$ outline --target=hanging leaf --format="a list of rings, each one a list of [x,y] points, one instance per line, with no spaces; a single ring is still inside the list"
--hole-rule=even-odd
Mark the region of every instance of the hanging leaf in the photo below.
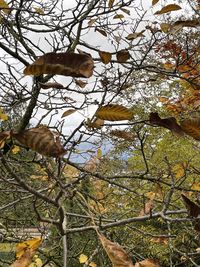
[[[91,56],[87,54],[83,54],[71,53],[68,52],[64,53],[57,53],[51,52],[53,53],[48,53],[40,57],[32,64],[28,66],[24,69],[24,74],[27,75],[33,75],[38,76],[44,74],[49,74],[53,75],[57,74],[67,76],[78,77],[82,77],[89,78],[93,73],[94,63]]]
[[[149,259],[145,259],[145,260],[138,262],[135,264],[135,267],[160,267],[160,264],[158,260]]]
[[[146,31],[145,30],[141,30],[143,31],[137,33],[137,32],[132,33],[127,36],[126,39],[131,40],[133,40],[139,37],[143,37],[146,35],[142,34]]]
[[[200,140],[200,118],[198,117],[199,118],[195,118],[185,119],[185,120],[181,122],[181,127],[184,132],[188,135],[192,137],[197,140]]]
[[[103,106],[98,109],[95,114],[96,117],[104,120],[113,121],[130,120],[133,118],[133,113],[127,108],[123,106],[115,104],[108,104],[110,105]]]
[[[194,229],[199,232],[200,232],[200,206],[196,204],[188,198],[183,194],[181,194],[183,201],[187,209],[189,217],[195,218],[199,218],[197,220],[193,221]]]
[[[87,124],[86,124],[89,128],[93,128],[100,129],[102,128],[104,124],[104,120],[97,118],[92,122],[89,118],[87,121]]]
[[[85,81],[75,79],[76,86],[77,84],[79,87],[84,88],[87,84],[87,82],[83,82]]]
[[[8,5],[4,0],[0,0],[0,7],[4,13],[9,14],[10,14],[11,10]]]
[[[110,135],[112,136],[116,136],[116,137],[124,139],[128,141],[133,141],[133,140],[136,136],[134,135],[130,132],[129,132],[122,130],[112,130],[111,132],[110,130]]]
[[[65,148],[60,144],[59,135],[52,132],[45,126],[39,126],[41,127],[32,128],[24,131],[20,133],[13,133],[12,136],[17,139],[20,143],[43,155],[53,157],[59,157],[63,156],[66,152]]]
[[[159,0],[152,0],[152,6],[153,6],[159,2]]]
[[[74,113],[75,112],[77,111],[74,109],[70,109],[66,110],[62,115],[61,118],[68,116]]]
[[[62,89],[65,87],[61,84],[56,82],[51,82],[47,83],[40,83],[41,88],[44,89],[54,88],[57,89]]]
[[[115,0],[109,0],[108,4],[109,8],[112,8]]]
[[[131,260],[124,249],[118,244],[110,241],[104,235],[100,234],[98,234],[103,247],[107,254],[113,265],[113,267],[133,267],[133,264]]]
[[[82,254],[79,256],[79,262],[82,263],[86,263],[88,259],[88,257],[86,255]]]
[[[117,14],[112,18],[115,19],[120,19],[124,18],[124,15],[122,14]]]
[[[95,30],[96,31],[100,33],[102,35],[106,37],[107,37],[107,33],[103,30],[96,27]]]
[[[116,55],[117,59],[117,60],[119,63],[123,63],[127,61],[130,57],[130,53],[126,50],[120,50],[122,51],[118,51]]]
[[[34,8],[37,13],[41,15],[45,14],[44,13],[44,9],[43,11],[41,8],[34,7],[36,8]]]
[[[165,119],[161,119],[158,114],[159,113],[150,113],[150,118],[149,116],[150,123],[154,125],[161,126],[170,130],[174,133],[179,135],[182,136],[183,134],[182,126],[181,128],[180,125],[178,125],[175,118],[174,117],[170,117]]]
[[[128,15],[130,15],[130,10],[123,8],[121,8],[119,9]]]
[[[88,26],[90,27],[97,21],[97,17],[96,19],[92,19],[88,21]]]
[[[167,33],[168,33],[171,27],[171,24],[167,23],[162,23],[161,22],[160,27],[162,31],[162,32]]]
[[[150,199],[149,201],[145,203],[144,208],[143,207],[139,214],[139,216],[144,216],[150,214],[152,210],[153,206],[153,199]]]
[[[99,55],[101,59],[104,64],[107,64],[111,61],[112,55],[111,53],[103,51],[99,51]]]
[[[170,4],[164,7],[159,11],[156,12],[155,15],[159,15],[167,13],[174,11],[176,11],[182,9],[179,5],[175,4]]]
[[[42,239],[40,238],[33,238],[35,239],[27,240],[25,241],[16,245],[16,256],[17,260],[12,264],[11,265],[10,267],[26,267],[30,265],[32,261],[32,259],[36,251],[41,244],[42,243]]]

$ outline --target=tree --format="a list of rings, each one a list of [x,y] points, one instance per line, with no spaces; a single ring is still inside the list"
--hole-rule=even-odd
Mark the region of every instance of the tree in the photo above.
[[[31,238],[19,233],[19,229],[36,227],[43,237],[43,241],[37,239],[20,243],[17,248],[23,248],[16,261],[13,257],[1,260],[3,265],[27,266],[34,261],[34,254],[37,253],[45,266],[111,266],[111,261],[114,266],[199,266],[199,260],[199,192],[200,188],[198,158],[200,134],[199,103],[199,44],[197,33],[199,25],[199,1],[178,1],[174,4],[154,0],[145,6],[139,1],[124,0],[80,1],[40,1],[19,1],[0,1],[1,32],[0,37],[1,59],[1,97],[0,122],[1,128],[0,139],[1,157],[0,168],[2,241],[7,244]]]

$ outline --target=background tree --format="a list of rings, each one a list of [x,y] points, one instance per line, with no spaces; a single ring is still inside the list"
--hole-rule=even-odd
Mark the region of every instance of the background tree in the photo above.
[[[114,266],[199,266],[199,204],[199,142],[200,138],[199,99],[199,42],[197,34],[199,25],[199,1],[182,1],[176,2],[154,1],[144,4],[140,1],[119,0],[99,1],[39,1],[0,1],[1,95],[0,123],[1,129],[0,137],[1,159],[0,165],[1,215],[1,240],[5,245],[16,243],[30,238],[26,233],[22,234],[19,230],[26,228],[37,228],[43,238],[42,244],[37,239],[35,243],[22,243],[25,249],[15,262],[14,253],[5,258],[0,259],[2,266],[8,266],[13,262],[13,266],[28,266],[34,259],[35,250],[45,266],[111,266],[111,261]],[[13,253],[15,248],[8,246]]]

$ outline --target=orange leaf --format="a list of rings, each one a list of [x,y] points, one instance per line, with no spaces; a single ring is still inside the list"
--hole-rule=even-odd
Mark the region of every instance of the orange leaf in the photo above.
[[[189,119],[185,119],[185,120],[181,122],[181,127],[186,134],[192,136],[194,139],[199,140],[200,140],[200,118],[191,118]]]
[[[53,53],[48,53],[40,57],[32,64],[28,66],[24,69],[24,74],[27,75],[33,75],[38,76],[44,74],[53,74],[53,75],[57,74],[67,76],[78,77],[82,77],[89,78],[93,73],[94,63],[91,56],[87,54],[83,54],[71,53],[68,52],[64,53],[57,53],[51,52]]]

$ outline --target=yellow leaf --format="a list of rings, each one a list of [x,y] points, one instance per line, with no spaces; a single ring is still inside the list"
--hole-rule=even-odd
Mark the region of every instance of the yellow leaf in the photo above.
[[[12,153],[15,154],[19,153],[20,149],[20,147],[16,145],[14,145],[12,149]]]
[[[175,4],[170,4],[164,7],[159,11],[156,12],[155,15],[159,15],[167,13],[174,11],[180,10],[181,8],[179,5]]]
[[[162,32],[167,33],[168,33],[171,27],[172,26],[168,23],[162,23],[161,22],[160,27],[162,31]]]
[[[27,240],[21,243],[18,243],[16,246],[16,258],[20,258],[25,252],[26,251],[29,249],[33,251],[37,250],[37,249],[40,245],[42,243],[42,239],[40,238],[35,238],[33,239]]]
[[[200,191],[200,182],[196,182],[192,185],[191,189],[195,190]]]
[[[152,6],[158,3],[160,1],[158,0],[152,0]]]
[[[117,14],[112,18],[115,19],[120,19],[124,18],[124,15],[122,14]]]
[[[101,158],[103,154],[102,155],[102,150],[99,148],[97,151],[97,158],[100,159]]]
[[[62,115],[62,118],[70,115],[74,113],[75,112],[77,111],[74,109],[70,109],[66,110]]]
[[[0,108],[0,120],[4,121],[8,120],[8,115],[5,114],[2,108]]]
[[[43,13],[44,15],[44,11],[40,8],[34,7],[36,8],[34,8],[37,13],[42,15]]]
[[[97,267],[96,263],[92,262],[88,265],[91,267]]]
[[[43,265],[42,260],[37,256],[39,255],[35,255],[33,258],[33,262],[27,267],[42,267]]]
[[[175,176],[175,178],[179,179],[183,177],[185,174],[185,164],[183,163],[179,163],[175,165],[172,169],[173,172]]]
[[[95,114],[96,117],[104,120],[113,121],[129,120],[133,118],[133,113],[127,108],[123,106],[115,104],[108,104],[110,105],[103,106],[98,109]]]
[[[0,7],[4,13],[9,14],[11,11],[8,5],[4,0],[0,0]]]
[[[115,0],[109,0],[108,4],[109,8],[112,8]]]
[[[112,55],[111,53],[103,51],[99,51],[99,55],[101,59],[104,64],[107,64],[111,61]]]
[[[155,198],[156,194],[156,193],[151,191],[149,192],[148,192],[144,195],[147,197],[151,200],[153,200]]]
[[[86,255],[82,254],[79,256],[79,262],[81,263],[85,263],[88,259],[88,257]]]

